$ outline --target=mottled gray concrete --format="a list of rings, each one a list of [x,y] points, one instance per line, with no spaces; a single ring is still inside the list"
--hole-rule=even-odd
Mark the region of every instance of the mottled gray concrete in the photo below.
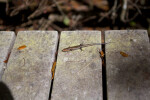
[[[82,51],[80,49],[78,50],[67,52],[62,52],[62,48],[63,49],[70,46],[75,46],[80,44],[84,44],[101,43],[101,32],[99,31],[63,31],[61,34],[59,49],[56,67],[56,70],[54,80],[51,100],[102,100],[102,64],[101,59],[100,59],[98,50],[102,49],[101,48],[101,45],[97,45],[83,48]]]
[[[6,61],[9,54],[13,46],[15,40],[15,36],[16,37],[14,32],[10,31],[0,31],[0,81],[2,76],[2,75],[6,67],[6,63],[3,62]]]
[[[2,80],[10,89],[14,98],[14,100],[48,100],[49,96],[49,92],[51,83],[51,69],[53,62],[55,58],[55,54],[57,46],[58,36],[57,32],[55,31],[20,31],[17,36],[9,61],[7,65],[8,68],[6,69],[2,78]],[[23,45],[27,45],[25,46],[27,47],[19,51],[18,48]]]
[[[105,42],[114,42],[109,45],[106,45],[106,60],[107,84],[108,100],[150,100],[150,46],[147,31],[143,30],[113,30],[111,31],[105,31]],[[123,52],[129,56],[126,57],[122,56],[119,52]]]

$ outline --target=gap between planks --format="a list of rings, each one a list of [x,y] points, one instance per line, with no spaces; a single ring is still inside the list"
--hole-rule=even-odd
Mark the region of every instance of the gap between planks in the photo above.
[[[55,54],[55,58],[53,63],[55,63],[56,61],[56,63],[57,64],[57,58],[58,53],[59,45],[60,40],[61,32],[58,32],[58,39],[57,48]],[[54,72],[54,76],[52,80],[51,79],[51,84],[49,94],[49,99],[47,100],[51,100],[51,96],[53,88],[53,84],[55,76],[55,70],[57,65],[56,64],[55,66]]]
[[[104,56],[102,60],[103,64],[102,62],[102,86],[103,90],[102,88],[103,93],[102,91],[103,95],[103,100],[107,100],[107,85],[106,72],[106,58],[105,45],[102,45],[102,50],[104,54]],[[101,33],[101,42],[104,43],[105,43],[105,31],[102,30]]]

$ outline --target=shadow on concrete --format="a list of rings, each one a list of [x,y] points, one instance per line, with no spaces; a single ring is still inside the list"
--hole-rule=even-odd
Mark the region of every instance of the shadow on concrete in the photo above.
[[[5,83],[1,82],[0,83],[0,100],[14,100],[13,96],[12,95],[10,90]]]

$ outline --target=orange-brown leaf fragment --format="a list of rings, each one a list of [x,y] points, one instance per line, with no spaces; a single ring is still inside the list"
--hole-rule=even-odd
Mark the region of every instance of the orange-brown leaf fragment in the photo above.
[[[11,52],[10,52],[7,57],[5,61],[2,62],[7,63]]]
[[[8,59],[7,58],[6,60],[2,62],[6,63],[8,62]]]
[[[27,47],[26,45],[23,45],[19,47],[18,50],[21,50]]]
[[[56,60],[53,64],[51,71],[52,73],[52,80],[54,77],[55,70],[56,64]]]
[[[128,57],[128,54],[124,53],[125,52],[120,51],[120,54],[124,57]]]
[[[102,51],[100,51],[100,54],[101,58],[104,58],[104,52]]]
[[[104,66],[105,61],[104,60],[104,55],[105,55],[103,51],[101,51],[103,50],[99,51],[100,57],[102,60],[102,65]]]

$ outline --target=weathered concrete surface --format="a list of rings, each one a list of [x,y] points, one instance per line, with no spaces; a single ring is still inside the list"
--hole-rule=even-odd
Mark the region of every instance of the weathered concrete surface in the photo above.
[[[107,84],[108,100],[150,100],[150,50],[150,46],[147,31],[143,30],[132,30],[120,31],[115,30],[113,31],[105,31],[105,42],[115,42],[108,45],[106,45],[106,60]],[[126,55],[123,56],[119,53],[122,52],[128,55],[128,57],[125,57]]]
[[[7,84],[10,89],[13,95],[14,99],[15,100],[48,100],[50,87],[51,83],[51,69],[53,61],[54,61],[56,49],[57,47],[58,35],[56,31],[23,31],[18,33],[12,52],[10,56],[9,61],[7,65],[8,68],[6,69],[2,78],[3,82]],[[18,51],[18,47],[23,46],[21,45],[26,45],[26,48],[19,50]]]
[[[101,59],[100,59],[98,50],[101,49],[101,45],[87,47],[83,48],[83,51],[79,50],[72,51],[68,52],[62,52],[62,48],[63,49],[70,46],[75,46],[81,44],[101,43],[101,32],[99,31],[63,31],[61,34],[59,49],[57,61],[55,74],[54,81],[53,85],[52,96],[51,100],[102,100],[102,64]]]
[[[6,67],[6,63],[3,61],[5,61],[8,62],[6,61],[9,54],[13,46],[15,40],[15,36],[16,37],[14,32],[8,31],[0,31],[0,81],[4,70]]]

